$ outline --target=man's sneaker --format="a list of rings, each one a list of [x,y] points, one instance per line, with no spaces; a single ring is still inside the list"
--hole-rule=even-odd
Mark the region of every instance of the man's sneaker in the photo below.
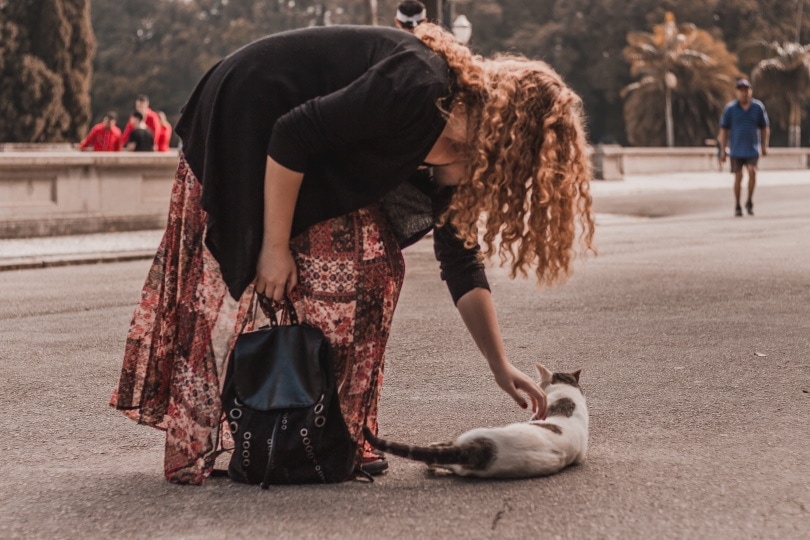
[[[753,210],[753,204],[751,200],[748,200],[745,205],[747,213],[752,216],[754,215]]]
[[[742,217],[743,215],[742,209],[741,206],[737,205],[735,209],[735,216],[738,217]]]

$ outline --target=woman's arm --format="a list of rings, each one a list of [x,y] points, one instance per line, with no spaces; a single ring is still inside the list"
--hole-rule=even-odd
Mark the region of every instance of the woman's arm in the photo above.
[[[480,250],[477,245],[471,248],[464,247],[464,242],[456,236],[455,229],[451,223],[447,223],[434,229],[434,246],[436,257],[440,263],[442,279],[446,281],[450,292],[463,320],[475,342],[485,357],[498,385],[511,396],[522,407],[528,407],[520,392],[525,392],[531,398],[533,410],[538,418],[545,418],[547,404],[545,394],[536,382],[515,368],[508,360],[505,352],[494,306],[483,266],[478,256]],[[445,189],[433,193],[434,217],[440,216],[448,206],[453,191]]]
[[[297,269],[289,248],[293,215],[299,191],[303,178],[303,174],[284,167],[268,155],[264,183],[264,218],[263,241],[258,260],[254,284],[256,292],[279,301],[283,300],[285,293],[290,293],[297,283]]]
[[[498,385],[514,399],[521,407],[526,408],[527,404],[520,392],[525,392],[532,401],[532,409],[538,418],[545,418],[547,405],[546,395],[536,382],[513,366],[507,359],[491,294],[487,289],[475,288],[469,291],[458,300],[457,307],[465,324],[478,347],[486,359]]]

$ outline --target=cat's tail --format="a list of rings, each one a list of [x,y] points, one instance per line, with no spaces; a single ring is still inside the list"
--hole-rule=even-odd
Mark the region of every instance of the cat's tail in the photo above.
[[[363,429],[367,443],[380,450],[401,457],[423,462],[432,465],[460,465],[473,470],[485,470],[495,457],[495,445],[490,439],[482,438],[474,440],[459,446],[449,443],[424,447],[407,445],[400,443],[392,442],[376,437],[365,425]]]

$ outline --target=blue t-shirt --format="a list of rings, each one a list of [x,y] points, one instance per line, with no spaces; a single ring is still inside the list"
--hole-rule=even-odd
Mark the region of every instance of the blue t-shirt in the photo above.
[[[763,103],[753,98],[751,104],[745,111],[736,99],[725,106],[720,121],[720,127],[730,131],[729,144],[730,149],[729,154],[731,158],[752,158],[760,156],[760,130],[770,125]]]

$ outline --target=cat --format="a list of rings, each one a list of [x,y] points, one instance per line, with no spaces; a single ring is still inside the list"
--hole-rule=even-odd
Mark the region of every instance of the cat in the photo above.
[[[533,416],[529,421],[493,428],[477,428],[464,433],[453,442],[436,444],[426,447],[411,446],[378,438],[368,428],[364,428],[366,440],[376,449],[401,457],[424,462],[433,467],[437,466],[447,469],[460,476],[472,476],[484,478],[526,478],[553,474],[572,464],[578,464],[586,458],[588,443],[588,413],[584,396],[579,385],[580,370],[570,373],[553,373],[539,363],[535,365],[540,375],[540,385],[547,394],[548,408],[546,421]]]

